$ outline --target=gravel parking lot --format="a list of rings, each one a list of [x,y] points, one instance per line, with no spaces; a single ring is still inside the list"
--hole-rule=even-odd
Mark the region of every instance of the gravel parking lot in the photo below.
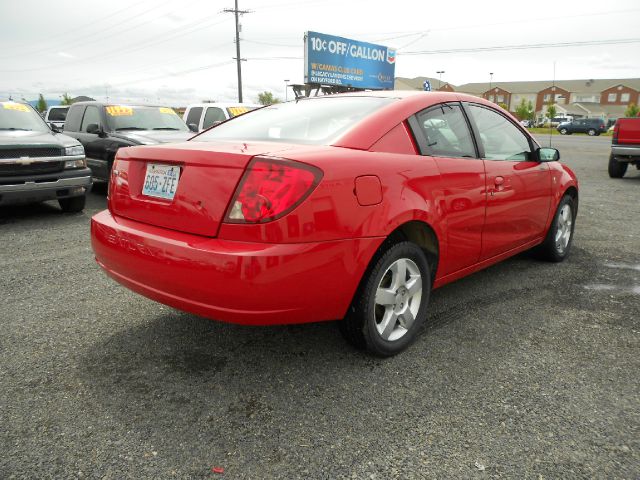
[[[97,185],[83,214],[63,215],[55,204],[0,209],[0,286],[3,301],[0,326],[0,478],[446,478],[640,478],[640,172],[632,168],[623,180],[610,180],[606,171],[610,138],[554,136],[552,140],[581,181],[580,206],[572,254],[564,264],[542,263],[524,254],[438,290],[433,294],[428,326],[417,342],[402,355],[386,360],[371,358],[348,347],[333,323],[267,328],[250,328],[213,322],[170,309],[132,293],[107,278],[94,263],[89,240],[89,217],[106,206],[104,184]]]

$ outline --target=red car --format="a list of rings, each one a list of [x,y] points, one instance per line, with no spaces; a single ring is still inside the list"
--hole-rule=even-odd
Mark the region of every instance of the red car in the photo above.
[[[140,294],[179,309],[218,320],[256,325],[312,322],[341,319],[342,333],[355,345],[381,356],[394,355],[409,345],[426,318],[431,290],[535,246],[548,259],[561,262],[569,253],[578,205],[578,183],[572,171],[558,162],[558,150],[540,147],[516,119],[500,108],[480,98],[454,93],[387,91],[326,96],[275,105],[227,121],[181,144],[120,148],[112,169],[107,210],[92,217],[92,242],[98,264],[114,279]]]

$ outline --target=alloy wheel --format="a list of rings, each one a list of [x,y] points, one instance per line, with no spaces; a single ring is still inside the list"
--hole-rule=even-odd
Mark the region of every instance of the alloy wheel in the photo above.
[[[374,311],[376,328],[381,338],[387,341],[394,341],[403,337],[412,326],[418,313],[422,297],[422,279],[419,268],[410,258],[400,258],[390,265],[383,275],[376,290]]]
[[[555,236],[555,245],[559,254],[563,254],[569,243],[572,233],[573,213],[570,205],[564,204],[561,209],[558,216],[557,225]]]

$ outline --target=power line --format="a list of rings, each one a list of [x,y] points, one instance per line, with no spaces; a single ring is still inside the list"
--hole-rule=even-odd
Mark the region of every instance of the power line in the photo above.
[[[88,59],[80,59],[48,66],[17,70],[4,70],[4,72],[11,73],[19,73],[54,69],[58,70],[62,67],[79,64],[101,62],[109,58],[116,56],[121,56],[162,43],[187,35],[194,32],[226,22],[229,19],[224,19],[216,23],[206,24],[218,16],[216,16],[192,24],[193,27],[197,26],[197,28],[191,28],[184,31],[182,27],[172,30],[177,33],[170,35],[166,35],[161,38],[154,41],[148,41],[132,48],[128,48],[124,51],[120,48],[111,50]]]
[[[450,53],[471,53],[496,51],[515,50],[550,48],[570,47],[593,46],[636,43],[640,42],[640,38],[628,39],[604,40],[594,41],[572,42],[563,42],[539,44],[530,44],[484,47],[458,48],[454,49],[429,50],[402,52],[398,52],[398,55],[408,56],[411,55],[428,55]]]
[[[94,43],[101,42],[116,35],[122,35],[122,32],[117,31],[109,35],[103,35],[103,33],[120,27],[125,26],[125,30],[148,23],[150,21],[164,16],[167,12],[163,12],[153,18],[144,18],[141,22],[137,22],[130,26],[126,26],[127,23],[137,19],[140,20],[140,17],[131,15],[119,22],[102,29],[95,30],[86,35],[82,35],[78,37],[57,43],[52,47],[50,42],[48,47],[42,48],[38,50],[27,52],[16,52],[6,55],[0,56],[0,58],[9,58],[19,56],[41,54],[39,53],[56,52],[65,49],[72,49]],[[174,0],[168,0],[155,6],[155,8],[165,6]],[[79,43],[88,38],[90,41]]]

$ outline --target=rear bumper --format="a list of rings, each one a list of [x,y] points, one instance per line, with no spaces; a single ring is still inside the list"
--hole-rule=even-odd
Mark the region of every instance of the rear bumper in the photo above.
[[[0,178],[0,205],[8,205],[30,203],[85,195],[93,185],[89,168],[77,170],[71,170],[54,174],[28,177],[6,177]]]
[[[382,241],[381,237],[298,244],[273,244],[240,242],[209,238],[156,227],[115,216],[104,210],[91,219],[92,244],[98,264],[115,280],[140,294],[175,308],[213,319],[242,324],[265,325],[312,322],[338,319],[344,316],[369,261]]]
[[[612,154],[617,157],[640,157],[640,145],[634,146],[612,145]]]

